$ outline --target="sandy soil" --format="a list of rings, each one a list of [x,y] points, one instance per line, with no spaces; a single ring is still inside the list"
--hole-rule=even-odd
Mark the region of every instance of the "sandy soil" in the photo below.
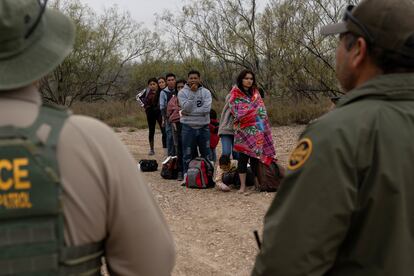
[[[177,180],[165,180],[160,177],[160,164],[157,172],[145,173],[146,178],[167,220],[175,239],[177,254],[176,264],[173,272],[173,276],[184,275],[249,275],[258,251],[256,242],[252,231],[258,230],[261,236],[263,225],[263,217],[276,193],[262,193],[254,192],[247,196],[238,193],[234,190],[228,193],[219,192],[215,189],[201,190],[185,189]],[[289,154],[295,145],[299,134],[305,126],[290,126],[288,127],[275,127],[272,131],[276,147],[277,158],[284,167]],[[149,147],[147,138],[148,130],[135,130],[128,128],[116,129],[119,136],[128,147],[137,160],[149,158],[148,153]],[[163,161],[160,133],[156,132],[156,154],[153,158],[157,159],[159,164]],[[218,157],[221,147],[220,143],[218,147]]]

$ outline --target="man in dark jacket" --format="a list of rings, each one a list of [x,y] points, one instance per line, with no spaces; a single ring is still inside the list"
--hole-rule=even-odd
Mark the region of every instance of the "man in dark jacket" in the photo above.
[[[341,34],[336,54],[336,70],[338,79],[346,94],[339,101],[335,109],[307,127],[290,157],[287,176],[265,217],[263,244],[256,260],[252,275],[301,275],[404,276],[413,275],[414,269],[414,169],[414,148],[411,143],[414,136],[414,20],[414,2],[410,0],[364,0],[356,7],[348,6],[342,22],[323,28],[322,33],[326,35]]]

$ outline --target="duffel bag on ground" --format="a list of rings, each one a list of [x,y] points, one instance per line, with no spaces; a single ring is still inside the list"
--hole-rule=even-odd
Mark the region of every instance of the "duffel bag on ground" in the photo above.
[[[215,182],[213,180],[214,168],[210,161],[200,157],[198,157],[190,161],[185,181],[187,188],[195,188],[202,189],[211,188],[215,186]]]
[[[275,160],[268,166],[260,162],[258,162],[258,176],[258,182],[256,188],[258,191],[275,192],[279,188],[280,184],[284,177],[284,168],[277,164],[276,160]]]
[[[144,172],[148,172],[157,171],[158,165],[157,161],[152,159],[143,159],[138,162],[140,170]]]

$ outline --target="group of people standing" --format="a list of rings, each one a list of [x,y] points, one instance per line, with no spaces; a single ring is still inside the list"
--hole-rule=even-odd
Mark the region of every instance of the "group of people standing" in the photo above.
[[[258,89],[254,72],[246,69],[240,72],[234,86],[226,97],[224,106],[218,124],[216,113],[211,107],[212,99],[211,92],[201,85],[200,72],[193,70],[189,72],[187,81],[181,80],[176,81],[176,76],[170,72],[165,78],[151,78],[148,82],[148,87],[137,96],[146,110],[149,130],[150,155],[154,155],[154,130],[157,119],[161,128],[163,137],[163,145],[168,156],[178,156],[178,180],[182,181],[188,169],[189,162],[198,155],[211,161],[216,161],[215,147],[220,136],[222,147],[222,153],[219,159],[218,172],[215,179],[218,189],[222,191],[229,191],[230,187],[222,182],[222,173],[230,170],[236,166],[239,178],[240,192],[245,192],[248,163],[249,163],[256,182],[258,161],[268,165],[274,160],[275,152],[267,112],[261,94]]]
[[[182,181],[187,170],[189,162],[196,156],[200,155],[204,159],[212,159],[212,152],[210,148],[210,116],[212,99],[211,92],[201,84],[201,73],[195,70],[190,70],[187,81],[183,80],[176,80],[176,76],[171,73],[167,74],[165,79],[159,78],[157,84],[154,77],[148,81],[148,86],[144,91],[137,95],[137,99],[141,102],[146,111],[149,130],[150,155],[154,155],[154,138],[155,120],[159,121],[162,132],[165,150],[165,154],[169,156],[177,156],[178,160],[177,163],[178,175],[177,180]],[[153,97],[159,100],[148,101],[148,97]],[[166,81],[166,85],[162,89],[162,83]]]
[[[325,35],[339,35],[336,53],[336,74],[344,93],[334,109],[308,126],[302,134],[288,161],[287,174],[264,219],[262,244],[257,236],[259,250],[251,275],[302,275],[403,276],[414,275],[414,191],[413,178],[414,148],[411,143],[414,132],[414,20],[414,2],[410,0],[363,0],[356,6],[348,5],[341,22],[325,26],[320,32]],[[63,108],[42,103],[39,85],[71,53],[75,40],[75,26],[70,18],[58,11],[47,7],[47,1],[29,0],[0,0],[0,11],[0,269],[0,275],[97,275],[104,256],[110,275],[171,275],[175,264],[176,250],[173,236],[164,217],[145,180],[136,168],[134,158],[112,129],[93,118],[72,114]],[[241,181],[246,160],[253,164],[268,163],[274,153],[265,107],[255,85],[255,75],[250,71],[243,71],[231,91],[222,114],[220,128],[223,150],[219,163],[226,163],[238,154]],[[181,140],[184,159],[192,156],[193,144],[197,143],[200,153],[206,155],[211,94],[200,83],[200,73],[192,70],[188,75],[188,82],[176,96],[180,108],[171,110],[180,126],[170,122],[171,132],[181,127]],[[143,104],[154,128],[157,120],[162,125],[162,109],[168,108],[172,100],[157,111],[158,103],[170,89],[161,88],[162,82],[153,80],[146,91]],[[174,84],[175,76],[164,82]]]

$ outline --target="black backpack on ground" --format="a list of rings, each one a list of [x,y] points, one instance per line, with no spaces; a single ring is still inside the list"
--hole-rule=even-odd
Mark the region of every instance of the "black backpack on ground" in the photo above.
[[[169,156],[163,161],[162,166],[161,173],[160,173],[162,178],[167,179],[177,179],[178,173],[177,164],[178,160],[177,156]]]
[[[157,171],[158,165],[157,161],[152,159],[143,159],[139,161],[139,167],[142,172],[148,172]]]
[[[240,185],[240,181],[237,170],[232,172],[227,172],[223,173],[222,180],[223,183],[227,185],[234,185],[235,187],[239,187]],[[246,186],[254,186],[254,179],[255,177],[250,166],[247,169],[246,182]]]

